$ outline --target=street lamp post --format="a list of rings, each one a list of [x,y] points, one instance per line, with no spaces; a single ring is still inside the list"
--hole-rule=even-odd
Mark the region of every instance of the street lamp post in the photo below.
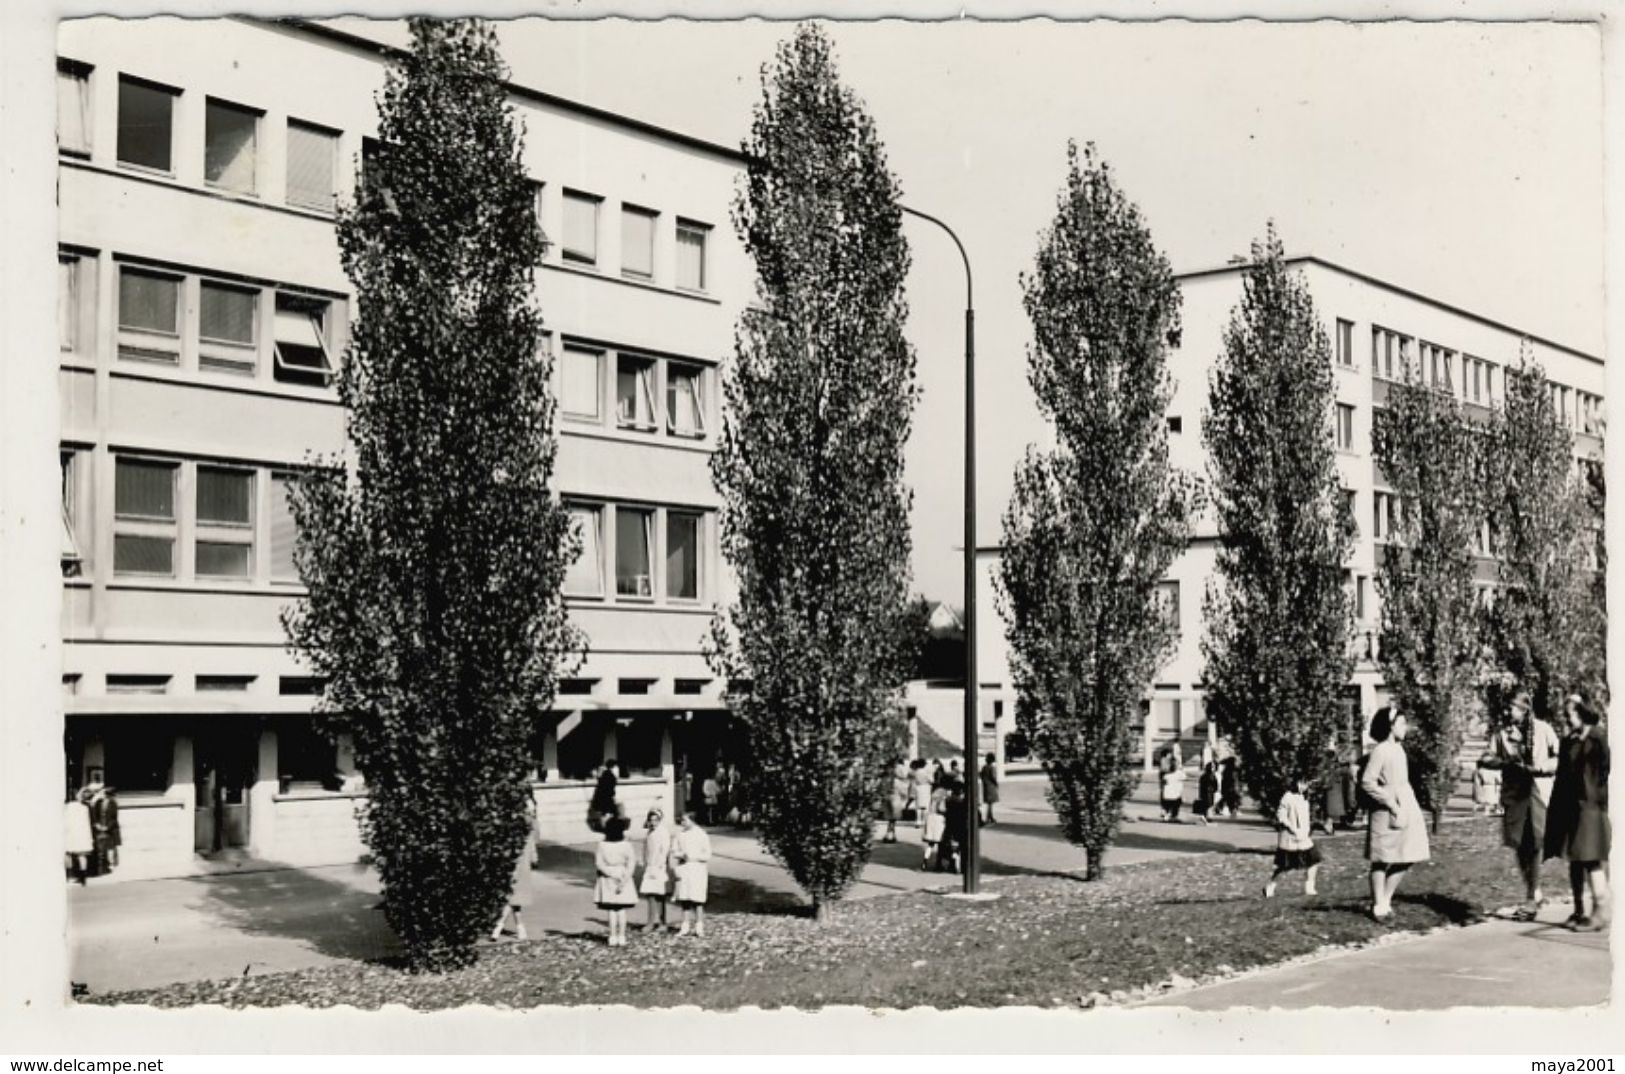
[[[966,895],[978,894],[980,865],[979,858],[978,695],[976,625],[976,536],[974,303],[971,267],[965,248],[953,230],[938,218],[902,205],[903,212],[936,225],[952,239],[963,261],[966,280],[966,305],[964,315],[965,361],[964,463],[964,605],[963,628],[965,648],[963,729],[966,826],[963,869],[963,890]]]

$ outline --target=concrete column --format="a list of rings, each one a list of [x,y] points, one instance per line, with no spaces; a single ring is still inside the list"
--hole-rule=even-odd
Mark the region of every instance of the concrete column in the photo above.
[[[276,809],[275,796],[278,790],[278,737],[274,730],[262,729],[259,736],[257,774],[249,793],[249,849],[255,857],[267,858],[274,857],[276,852]]]
[[[196,807],[194,750],[191,736],[177,735],[173,747],[170,785],[167,792],[168,797],[182,800],[188,812],[188,818],[190,822],[190,811]]]
[[[674,746],[671,730],[670,718],[667,718],[662,730],[660,750],[661,773],[665,788],[663,803],[669,820],[675,820],[674,804],[675,780]]]
[[[558,735],[556,727],[549,727],[543,732],[541,745],[542,749],[542,759],[541,763],[543,779],[551,783],[556,783],[560,777],[558,762]]]
[[[622,760],[620,749],[620,726],[617,720],[609,720],[604,732],[603,759],[606,763],[612,759],[616,762],[618,778],[621,774]]]

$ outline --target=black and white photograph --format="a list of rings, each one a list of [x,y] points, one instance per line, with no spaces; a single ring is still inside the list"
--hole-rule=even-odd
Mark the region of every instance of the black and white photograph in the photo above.
[[[833,3],[785,13],[543,6],[413,12],[44,11],[30,40],[53,50],[3,76],[7,153],[38,165],[4,200],[39,235],[6,251],[8,335],[3,378],[7,718],[0,725],[4,932],[48,953],[5,957],[6,1018],[134,1019],[155,1051],[437,1051],[432,1019],[398,1039],[231,1038],[232,1018],[325,1012],[355,1022],[457,1011],[621,1008],[623,1030],[510,1045],[513,1050],[692,1050],[636,1030],[653,1011],[873,1012],[871,1046],[913,1012],[1046,1015],[1057,1051],[1421,1052],[1458,1017],[1504,1032],[1450,1037],[1447,1051],[1579,1055],[1621,1051],[1613,997],[1606,472],[1610,147],[1618,42],[1602,8],[1498,22],[1488,4],[1292,21],[1284,4],[1236,21],[938,12],[932,19]],[[209,1012],[208,1044],[163,1030],[166,1015]],[[761,1051],[857,1048],[804,1028]],[[1278,1019],[1289,1046],[1231,1028],[1263,1011]],[[1035,1039],[989,1027],[980,1050],[1029,1048]],[[1563,1028],[1543,1039],[1510,1029],[1537,1016]],[[908,1051],[948,1046],[916,1025]]]

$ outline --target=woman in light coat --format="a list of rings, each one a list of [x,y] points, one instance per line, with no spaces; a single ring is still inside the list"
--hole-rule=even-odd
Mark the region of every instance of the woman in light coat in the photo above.
[[[635,883],[636,851],[631,842],[625,839],[626,820],[612,815],[604,819],[604,835],[595,852],[595,871],[597,877],[594,892],[595,905],[607,913],[608,927],[608,947],[625,946],[627,942],[627,910],[638,902],[638,891]]]
[[[82,885],[86,884],[89,858],[94,849],[90,810],[82,795],[68,798],[64,805],[64,835],[67,866],[69,877]]]
[[[521,916],[523,907],[528,900],[536,857],[536,846],[534,800],[528,798],[525,809],[527,827],[524,841],[514,867],[508,899],[491,935],[493,941],[499,942],[511,918],[516,939],[523,942],[528,939],[526,928]]]
[[[1373,901],[1371,916],[1381,923],[1392,918],[1392,898],[1404,873],[1411,865],[1428,860],[1430,852],[1424,817],[1409,779],[1407,757],[1401,743],[1408,729],[1405,715],[1385,706],[1374,715],[1369,733],[1376,744],[1368,757],[1360,788],[1373,804],[1368,824],[1367,855],[1370,862],[1369,880]]]
[[[674,896],[682,910],[683,917],[678,935],[704,937],[704,908],[708,894],[708,877],[711,847],[708,835],[695,821],[692,815],[684,813],[672,844],[671,859],[676,880]]]
[[[647,919],[643,929],[647,932],[658,927],[663,931],[668,928],[667,918],[668,900],[671,893],[672,882],[670,858],[674,831],[665,821],[663,811],[657,807],[649,810],[645,823],[647,835],[644,851],[644,869],[639,889],[646,903]]]

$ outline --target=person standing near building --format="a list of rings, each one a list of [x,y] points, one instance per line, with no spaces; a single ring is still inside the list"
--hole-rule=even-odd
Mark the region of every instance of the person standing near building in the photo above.
[[[1219,783],[1217,764],[1210,760],[1205,763],[1199,777],[1197,795],[1193,804],[1193,811],[1200,825],[1207,825],[1217,800]]]
[[[94,846],[94,871],[96,875],[106,875],[111,873],[118,863],[118,849],[121,844],[121,836],[118,813],[119,807],[112,789],[97,781],[89,787],[90,796],[88,804],[91,821]]]
[[[1408,730],[1405,714],[1383,706],[1373,717],[1370,733],[1376,743],[1367,760],[1360,788],[1371,803],[1366,850],[1370,865],[1369,879],[1373,902],[1371,916],[1380,923],[1392,918],[1392,898],[1404,873],[1411,865],[1428,860],[1430,850],[1424,817],[1409,778],[1408,760],[1402,742]]]
[[[985,810],[983,822],[988,825],[995,825],[994,806],[999,802],[999,784],[995,753],[987,753],[979,774],[981,795],[981,802]]]
[[[908,770],[902,757],[895,757],[894,763],[883,806],[883,814],[887,825],[881,841],[888,843],[897,843],[896,826],[907,804],[911,786]]]
[[[959,874],[961,867],[963,850],[968,836],[967,799],[964,780],[950,777],[944,789],[942,838],[938,846],[938,870]]]
[[[1238,764],[1237,758],[1232,754],[1223,758],[1219,771],[1221,812],[1233,818],[1239,815],[1241,799]]]
[[[617,816],[610,816],[605,820],[603,837],[595,853],[596,878],[594,900],[599,909],[606,911],[608,919],[608,947],[626,946],[627,941],[627,910],[638,902],[638,893],[634,882],[637,860],[633,844],[625,839],[626,822]]]
[[[1566,924],[1576,930],[1600,930],[1606,927],[1612,910],[1606,871],[1611,833],[1608,810],[1609,744],[1599,725],[1600,714],[1577,695],[1568,697],[1566,707],[1570,733],[1561,744],[1561,752],[1550,803],[1544,849],[1546,858],[1561,857],[1568,861],[1574,909]],[[1589,884],[1592,898],[1591,913],[1586,913],[1584,895]]]
[[[683,914],[679,936],[704,937],[704,908],[707,900],[709,864],[712,854],[710,841],[706,831],[696,823],[693,816],[685,813],[680,821],[680,827],[673,840],[672,859],[676,881],[674,896]]]
[[[1309,783],[1300,776],[1292,781],[1291,789],[1282,795],[1276,814],[1278,839],[1273,871],[1263,890],[1265,899],[1274,898],[1279,878],[1288,871],[1305,870],[1304,895],[1317,895],[1316,878],[1323,857],[1313,841],[1310,804],[1305,795]]]
[[[930,793],[923,836],[923,858],[921,867],[923,871],[940,862],[939,848],[946,831],[946,813],[949,790],[947,780],[939,780],[933,786]]]
[[[1531,921],[1545,900],[1539,884],[1541,856],[1545,840],[1547,815],[1561,747],[1553,726],[1533,713],[1528,692],[1520,690],[1512,700],[1510,722],[1494,734],[1488,766],[1500,770],[1503,844],[1514,851],[1526,892],[1526,904],[1514,916]]]
[[[1184,778],[1183,760],[1177,740],[1169,744],[1159,763],[1160,794],[1163,820],[1177,823],[1182,801]]]
[[[912,798],[916,815],[917,826],[923,831],[927,829],[934,783],[930,766],[923,758],[917,758],[912,765]]]
[[[607,819],[619,816],[621,808],[617,794],[618,782],[616,764],[614,760],[607,760],[598,774],[594,791],[590,800],[588,821],[590,829],[600,833],[604,831]]]
[[[68,878],[82,885],[87,883],[91,855],[95,851],[90,810],[82,792],[68,797],[64,804],[63,818],[64,828],[64,840]]]
[[[672,883],[670,861],[673,838],[672,828],[666,823],[663,811],[657,807],[649,810],[645,822],[644,864],[639,890],[646,903],[647,915],[643,930],[648,931],[658,928],[664,931],[668,928],[667,912]]]

